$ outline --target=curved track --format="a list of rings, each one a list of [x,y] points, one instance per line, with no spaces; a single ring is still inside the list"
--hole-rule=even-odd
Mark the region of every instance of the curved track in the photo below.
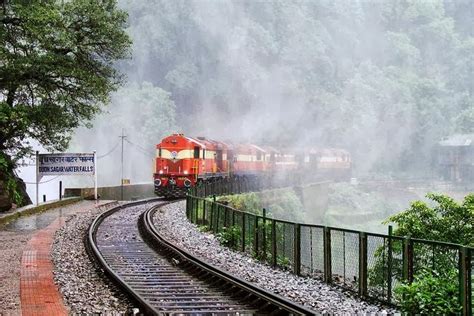
[[[236,314],[240,315],[259,314],[285,315],[290,314],[310,314],[314,312],[258,288],[244,281],[226,274],[187,254],[161,238],[152,223],[153,212],[169,202],[161,199],[155,199],[131,203],[114,208],[103,213],[89,227],[88,245],[91,252],[104,269],[119,285],[139,302],[146,314],[191,315],[227,315]]]

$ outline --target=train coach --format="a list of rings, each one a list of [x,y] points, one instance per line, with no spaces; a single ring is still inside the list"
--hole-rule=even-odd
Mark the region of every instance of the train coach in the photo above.
[[[305,175],[321,172],[336,171],[343,174],[350,172],[350,155],[344,150],[298,150],[292,149],[280,150],[270,147],[262,147],[252,144],[233,144],[207,139],[203,137],[192,138],[181,134],[173,134],[164,138],[156,147],[155,171],[153,176],[155,193],[160,196],[171,197],[184,197],[188,189],[202,182],[209,182],[224,178],[240,177],[266,176],[273,179],[280,174],[289,173]]]

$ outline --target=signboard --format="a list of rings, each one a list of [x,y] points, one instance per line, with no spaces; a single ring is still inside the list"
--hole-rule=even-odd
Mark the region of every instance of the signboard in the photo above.
[[[122,179],[122,185],[129,185],[130,183],[130,179]]]
[[[95,150],[93,153],[56,153],[40,154],[36,151],[36,200],[38,205],[38,194],[39,190],[38,188],[40,179],[44,176],[75,175],[85,175],[94,176],[94,192],[95,198],[97,201],[97,162]]]
[[[94,153],[59,153],[57,154],[39,154],[38,170],[38,174],[40,177],[48,175],[95,175],[95,157]]]

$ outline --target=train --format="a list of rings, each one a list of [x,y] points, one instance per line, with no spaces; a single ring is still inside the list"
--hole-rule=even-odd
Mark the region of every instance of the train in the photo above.
[[[281,175],[298,175],[292,178],[306,179],[349,180],[351,173],[351,156],[345,149],[329,148],[320,149],[314,148],[287,148],[283,149],[247,143],[235,143],[212,140],[204,137],[189,137],[179,133],[175,133],[164,138],[156,147],[156,157],[154,164],[153,182],[155,194],[159,196],[170,197],[184,197],[189,189],[199,184],[234,177],[252,177],[261,176],[270,179],[285,178]],[[288,187],[295,184],[288,182]]]

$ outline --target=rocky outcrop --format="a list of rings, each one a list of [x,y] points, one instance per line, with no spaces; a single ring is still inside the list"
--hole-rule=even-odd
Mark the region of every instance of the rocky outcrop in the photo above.
[[[6,176],[4,175],[0,175],[0,212],[4,212],[10,210],[12,207],[14,202],[7,189]],[[16,205],[19,207],[27,205],[32,203],[31,200],[26,191],[26,186],[22,179],[15,176],[16,185],[17,189],[17,193],[19,194],[21,199],[21,203]]]
[[[8,211],[12,206],[12,202],[10,198],[6,189],[6,184],[4,180],[0,179],[0,212]]]

